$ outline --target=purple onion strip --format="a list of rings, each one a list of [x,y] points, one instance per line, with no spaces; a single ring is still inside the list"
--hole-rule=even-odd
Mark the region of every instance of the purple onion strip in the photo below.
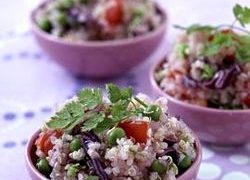
[[[109,178],[104,169],[103,168],[102,163],[98,158],[94,159],[89,156],[87,152],[89,148],[89,146],[88,148],[89,143],[94,142],[99,142],[99,140],[94,134],[90,133],[84,133],[83,138],[83,147],[85,152],[90,159],[90,163],[93,168],[100,179],[101,180],[108,180]]]

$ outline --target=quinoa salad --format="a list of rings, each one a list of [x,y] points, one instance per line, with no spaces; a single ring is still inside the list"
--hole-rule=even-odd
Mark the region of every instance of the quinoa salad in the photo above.
[[[35,20],[40,29],[55,36],[71,41],[94,40],[110,40],[131,38],[145,34],[156,29],[163,22],[163,16],[153,0],[49,0],[43,7],[39,9],[35,15]]]
[[[183,31],[184,31],[177,39],[174,49],[164,61],[159,66],[156,70],[154,77],[162,90],[169,95],[184,102],[206,107],[222,109],[250,109],[250,32],[244,28],[246,24],[250,23],[250,17],[246,19],[246,15],[250,14],[250,9],[237,4],[233,10],[236,19],[232,25],[222,25],[216,26],[195,24],[188,27],[175,26]],[[234,23],[240,23],[242,27],[236,27]]]
[[[187,170],[195,160],[197,156],[195,139],[189,128],[178,118],[169,116],[166,112],[166,101],[163,97],[154,101],[144,94],[132,95],[132,88],[127,88],[121,89],[113,84],[106,84],[108,99],[104,98],[101,89],[86,88],[82,90],[73,98],[60,107],[53,117],[50,118],[41,129],[40,133],[35,142],[37,162],[35,164],[36,168],[48,179],[63,180],[109,180],[173,180],[177,178]]]

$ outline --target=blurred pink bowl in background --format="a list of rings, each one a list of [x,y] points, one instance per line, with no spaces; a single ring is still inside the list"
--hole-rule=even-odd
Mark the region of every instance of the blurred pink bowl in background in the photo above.
[[[165,96],[168,100],[168,112],[173,116],[178,116],[182,118],[187,124],[198,136],[202,141],[219,145],[239,145],[244,144],[250,141],[250,110],[226,110],[209,108],[190,104],[181,101],[172,97],[164,92],[159,86],[156,81],[154,77],[154,73],[160,65],[162,61],[160,61],[154,64],[150,72],[150,79],[152,88],[154,95],[159,96]]]
[[[90,41],[70,42],[49,34],[41,30],[37,25],[35,21],[35,13],[41,8],[50,1],[45,1],[32,11],[31,16],[31,27],[36,40],[45,53],[47,53],[51,58],[53,60],[75,75],[96,78],[104,78],[117,76],[128,71],[146,60],[154,51],[164,38],[163,38],[166,30],[167,18],[165,11],[158,5],[157,6],[163,17],[163,22],[158,28],[153,31],[137,37],[119,40],[99,41]]]

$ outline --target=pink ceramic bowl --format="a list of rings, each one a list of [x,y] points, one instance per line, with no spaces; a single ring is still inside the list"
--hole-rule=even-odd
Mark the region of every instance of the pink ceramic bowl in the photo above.
[[[35,15],[37,11],[45,5],[49,1],[45,1],[32,11],[31,16],[31,24],[32,30],[36,40],[43,50],[45,52],[54,60],[59,64],[69,71],[76,75],[81,76],[86,76],[94,78],[100,78],[113,77],[121,74],[138,65],[147,59],[153,52],[161,42],[165,33],[167,17],[163,9],[158,6],[159,10],[162,14],[163,20],[162,24],[155,30],[144,35],[133,38],[125,39],[121,40],[101,41],[92,41],[70,42],[64,40],[51,35],[43,31],[36,25],[35,20]]]
[[[172,97],[164,92],[159,86],[155,80],[154,75],[155,72],[162,62],[162,60],[153,66],[150,72],[150,79],[153,90],[154,95],[165,96],[168,100],[168,110],[171,115],[181,117],[187,124],[198,136],[201,140],[207,142],[220,145],[239,145],[244,144],[250,141],[250,110],[225,110],[209,108],[185,103]]]
[[[39,135],[40,131],[40,130],[35,133],[34,133],[30,139],[27,144],[25,155],[26,161],[26,168],[32,180],[47,180],[47,178],[42,175],[36,168],[34,164],[35,164],[36,160],[37,159],[35,154],[36,148],[34,144]],[[195,180],[197,176],[201,162],[202,152],[201,145],[198,138],[195,135],[196,139],[196,144],[197,156],[194,162],[190,168],[187,171],[177,178],[177,180]]]

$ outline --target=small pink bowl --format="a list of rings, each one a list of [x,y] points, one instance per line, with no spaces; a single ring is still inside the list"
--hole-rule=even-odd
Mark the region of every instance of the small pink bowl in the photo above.
[[[172,97],[164,92],[159,86],[156,81],[154,77],[155,72],[162,62],[162,60],[153,66],[150,72],[150,79],[154,94],[156,95],[165,96],[168,100],[168,112],[172,115],[181,117],[187,124],[198,136],[201,140],[207,142],[220,145],[239,145],[244,144],[250,141],[250,110],[225,110],[209,108],[190,104],[181,101]]]
[[[35,15],[37,11],[41,8],[45,6],[49,1],[45,1],[32,11],[31,16],[31,25],[33,33],[38,43],[43,50],[45,52],[54,60],[59,64],[69,71],[76,75],[81,76],[86,76],[94,78],[102,78],[113,77],[117,75],[120,75],[125,72],[145,61],[153,52],[161,42],[166,31],[167,17],[165,12],[159,5],[157,6],[162,15],[163,19],[162,24],[158,28],[153,31],[143,35],[133,38],[124,39],[120,40],[100,41],[91,41],[71,42],[58,38],[43,31],[36,25],[35,20]]]
[[[36,168],[34,165],[37,159],[35,154],[36,148],[34,144],[39,135],[40,131],[41,130],[38,130],[32,135],[27,144],[26,149],[25,155],[26,163],[26,168],[32,180],[49,180],[41,174]],[[197,156],[191,167],[180,176],[176,179],[179,180],[195,180],[198,174],[199,168],[201,163],[202,151],[201,145],[198,138],[195,135],[196,148],[197,152]]]

